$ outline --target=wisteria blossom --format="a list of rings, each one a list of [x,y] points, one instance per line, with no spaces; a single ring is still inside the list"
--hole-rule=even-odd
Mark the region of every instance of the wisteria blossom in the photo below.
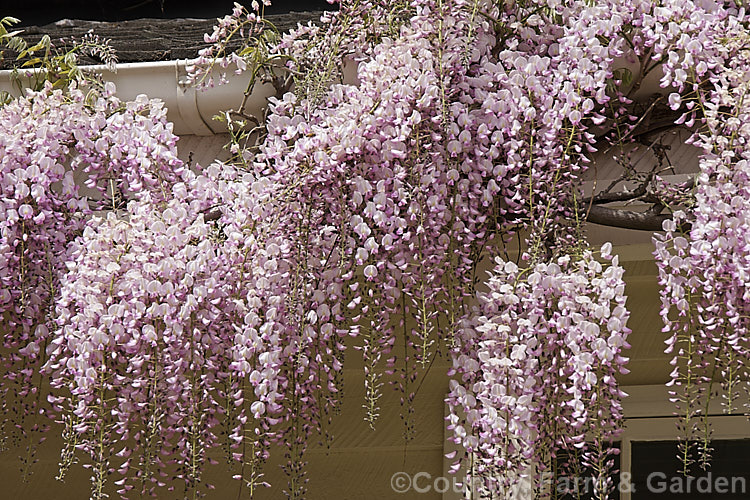
[[[748,106],[745,99],[748,94],[748,55],[745,45],[749,35],[731,19],[726,25],[729,40],[717,54],[700,55],[716,70],[709,80],[713,87],[704,89],[694,84],[695,91],[688,99],[702,110],[704,122],[691,142],[702,150],[700,173],[695,182],[695,207],[688,213],[677,210],[674,219],[664,222],[665,234],[655,236],[655,254],[660,277],[664,331],[670,334],[666,350],[673,355],[670,386],[678,407],[682,433],[679,453],[685,470],[696,461],[707,468],[711,453],[711,430],[706,409],[714,392],[720,394],[726,413],[747,412],[750,387],[747,382],[747,366],[750,353],[750,326],[748,322],[750,261],[748,225],[749,196],[748,185]]]
[[[537,481],[548,465],[547,459],[555,453],[581,453],[583,462],[591,464],[601,496],[606,495],[613,485],[607,482],[613,451],[608,446],[620,431],[623,416],[620,401],[624,395],[617,385],[616,376],[625,370],[627,360],[620,351],[627,346],[627,321],[629,314],[625,306],[623,270],[609,253],[612,245],[606,244],[601,251],[601,257],[608,262],[603,266],[587,248],[581,255],[566,255],[550,263],[540,263],[524,269],[498,258],[487,285],[488,291],[479,293],[479,305],[462,332],[461,353],[454,356],[454,376],[448,401],[453,411],[449,419],[457,443],[476,459],[475,472],[484,477],[486,490],[509,492],[521,473],[536,475]]]
[[[54,327],[56,301],[59,297],[61,277],[69,271],[65,263],[70,257],[70,244],[84,229],[87,218],[94,209],[114,207],[112,202],[126,195],[140,198],[155,189],[157,184],[177,176],[181,165],[177,159],[172,125],[166,122],[166,109],[142,95],[137,102],[124,105],[114,95],[114,86],[108,83],[101,94],[92,98],[74,85],[64,92],[48,84],[43,90],[26,94],[0,109],[3,136],[0,140],[0,284],[0,314],[4,318],[3,346],[8,354],[2,361],[8,373],[0,386],[5,401],[3,424],[6,439],[23,440],[29,455],[33,455],[32,436],[25,430],[47,425],[34,417],[42,412],[39,374]],[[88,175],[89,200],[82,192],[74,178],[75,174]],[[11,414],[17,412],[27,425],[12,421]],[[104,155],[107,144],[118,144]]]
[[[364,367],[363,420],[375,427],[389,382],[402,392],[406,440],[419,378],[439,355],[451,359],[448,428],[462,452],[454,456],[454,468],[480,478],[482,494],[502,499],[520,478],[530,478],[537,496],[546,495],[540,479],[550,471],[594,474],[597,499],[610,498],[616,441],[624,424],[618,376],[627,371],[628,317],[622,268],[609,243],[594,249],[586,242],[583,224],[600,198],[583,196],[583,176],[597,147],[626,145],[642,124],[634,101],[642,81],[655,71],[664,91],[652,101],[677,113],[674,125],[693,127],[692,143],[704,149],[698,178],[682,186],[667,186],[657,171],[648,177],[665,232],[655,238],[669,351],[675,354],[674,392],[685,433],[680,452],[689,465],[697,437],[700,459],[708,460],[710,434],[702,407],[720,384],[729,411],[747,411],[748,267],[747,63],[748,17],[739,5],[706,1],[539,1],[499,3],[462,0],[347,1],[315,23],[280,35],[264,19],[257,1],[219,20],[190,72],[197,86],[211,87],[216,66],[248,76],[243,104],[223,115],[232,135],[231,162],[185,166],[176,156],[177,139],[162,104],[144,97],[121,103],[112,84],[88,95],[77,87],[28,93],[0,109],[0,313],[5,324],[4,436],[32,440],[24,428],[41,428],[41,412],[64,425],[60,477],[77,461],[91,470],[91,497],[163,495],[162,488],[183,488],[193,499],[209,492],[204,468],[221,449],[248,496],[263,495],[265,463],[273,452],[283,456],[289,498],[305,496],[305,451],[313,436],[327,436],[342,400],[344,355],[361,357]],[[245,110],[247,96],[265,82],[277,91],[260,117]],[[479,270],[490,262],[489,278]]]

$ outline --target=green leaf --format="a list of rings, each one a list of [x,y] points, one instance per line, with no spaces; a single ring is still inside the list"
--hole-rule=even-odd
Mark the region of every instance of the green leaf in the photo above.
[[[0,36],[0,38],[12,38],[18,35],[24,31],[25,30],[16,30],[12,32],[5,32],[4,28],[2,29],[3,33]]]
[[[77,61],[76,56],[74,52],[70,51],[71,52],[67,52],[63,58],[63,64],[64,64],[70,67],[75,66]]]
[[[50,37],[48,35],[44,35],[39,42],[20,53],[17,59],[21,59],[35,52],[43,49],[45,50],[49,50],[51,43]]]
[[[7,16],[0,19],[0,24],[4,25],[8,25],[16,24],[20,23],[20,19],[11,16]]]
[[[27,45],[26,41],[21,38],[17,37],[13,37],[5,42],[9,49],[20,52],[26,49]]]
[[[42,58],[38,57],[34,57],[34,58],[28,60],[24,62],[21,66],[22,67],[27,67],[34,66],[43,62]]]

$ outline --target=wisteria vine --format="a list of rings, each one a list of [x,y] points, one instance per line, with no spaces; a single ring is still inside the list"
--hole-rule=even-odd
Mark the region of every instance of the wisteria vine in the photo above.
[[[305,496],[305,450],[312,435],[329,436],[332,419],[340,408],[345,348],[352,347],[365,362],[364,419],[375,427],[385,385],[391,381],[403,394],[405,416],[411,415],[416,379],[440,355],[452,359],[448,425],[460,449],[453,468],[480,477],[482,494],[503,498],[520,478],[529,477],[539,498],[550,493],[541,486],[544,474],[593,473],[599,500],[610,497],[616,440],[624,423],[617,375],[626,372],[628,323],[623,271],[609,243],[596,250],[586,243],[583,222],[593,211],[581,188],[591,155],[602,142],[619,146],[633,140],[641,120],[633,114],[635,94],[644,78],[657,69],[665,92],[661,97],[695,133],[692,142],[704,149],[699,177],[670,195],[661,188],[656,205],[674,212],[656,241],[665,322],[674,358],[673,386],[684,435],[680,450],[687,473],[696,446],[704,464],[710,455],[709,401],[720,385],[729,411],[747,411],[748,314],[747,189],[747,14],[738,4],[684,1],[596,2],[440,0],[388,1],[347,1],[319,22],[280,35],[264,19],[257,1],[221,19],[190,72],[196,85],[213,86],[216,67],[248,73],[248,88],[239,107],[223,116],[232,133],[231,162],[185,166],[176,156],[177,139],[160,103],[140,97],[132,103],[117,100],[114,87],[33,90],[0,108],[0,312],[4,325],[3,439],[25,444],[30,463],[44,413],[64,425],[60,477],[78,460],[91,469],[91,498],[153,494],[180,486],[193,498],[206,495],[205,465],[219,448],[251,497],[267,485],[263,468],[274,447],[283,448],[289,498]],[[277,90],[261,117],[245,109],[248,96],[263,82]],[[485,262],[495,263],[486,281],[479,270]],[[516,260],[510,256],[513,237],[518,243]],[[356,64],[354,83],[343,77]]]
[[[670,334],[667,351],[673,355],[670,387],[678,408],[680,435],[680,456],[684,473],[688,475],[694,462],[704,468],[710,467],[712,429],[709,421],[710,403],[719,394],[725,413],[747,413],[750,391],[747,380],[747,366],[750,350],[748,273],[750,264],[746,218],[748,209],[747,120],[747,31],[732,18],[724,22],[728,42],[713,51],[694,53],[700,66],[717,68],[704,85],[698,72],[692,72],[687,81],[681,83],[692,91],[684,97],[672,96],[676,107],[682,100],[700,110],[703,122],[691,142],[702,150],[700,169],[694,188],[694,207],[688,212],[677,210],[673,219],[664,223],[665,234],[655,235],[656,255],[660,278],[664,331]],[[680,119],[695,120],[688,113]]]

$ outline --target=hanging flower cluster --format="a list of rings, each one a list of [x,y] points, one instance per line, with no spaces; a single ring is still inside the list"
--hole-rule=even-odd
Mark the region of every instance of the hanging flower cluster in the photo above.
[[[550,458],[562,452],[572,453],[582,449],[582,462],[591,468],[600,490],[597,496],[604,496],[612,485],[606,482],[611,466],[609,445],[617,436],[622,425],[621,392],[614,377],[625,370],[627,359],[621,355],[629,332],[625,325],[629,315],[625,305],[623,270],[609,253],[612,245],[606,244],[600,253],[606,268],[586,249],[581,256],[564,256],[549,264],[541,263],[525,269],[499,258],[487,284],[489,291],[480,293],[478,311],[463,332],[461,353],[454,357],[454,376],[448,401],[452,409],[449,421],[457,442],[474,458],[475,473],[486,479],[486,488],[491,491],[507,491],[521,475],[530,473],[538,481]]]
[[[82,229],[82,218],[90,209],[87,198],[79,193],[79,187],[74,180],[74,172],[88,175],[87,187],[95,189],[91,194],[112,197],[112,188],[120,195],[135,197],[155,189],[160,182],[166,182],[179,174],[180,163],[176,156],[176,138],[172,133],[172,125],[166,122],[166,110],[159,104],[140,96],[138,101],[124,105],[114,95],[115,88],[110,82],[101,96],[90,101],[84,92],[73,87],[67,92],[52,89],[51,85],[41,92],[31,92],[0,109],[0,118],[3,124],[2,152],[3,210],[1,246],[3,259],[1,270],[3,289],[0,299],[0,312],[11,312],[10,327],[21,326],[26,334],[47,314],[65,258],[68,242]]]
[[[68,95],[48,89],[38,93],[32,93],[0,108],[0,122],[3,132],[0,142],[0,319],[2,323],[2,343],[4,354],[0,363],[5,374],[0,385],[0,396],[4,402],[2,412],[2,441],[8,445],[27,447],[22,471],[25,478],[34,453],[33,430],[46,427],[46,422],[35,419],[40,409],[39,351],[43,351],[51,327],[49,323],[68,249],[67,244],[83,226],[83,216],[88,210],[87,200],[79,194],[72,172],[65,169],[67,161],[75,153],[74,136],[86,134],[90,125],[82,116],[91,115],[85,110],[83,93],[73,90]]]
[[[26,94],[0,109],[0,122],[4,131],[0,143],[0,300],[0,315],[4,320],[3,347],[10,354],[2,360],[7,374],[2,384],[4,438],[18,439],[18,433],[30,438],[25,428],[40,428],[35,416],[43,410],[39,369],[44,362],[46,346],[53,330],[54,305],[59,296],[61,276],[68,272],[65,263],[70,256],[70,244],[82,231],[91,209],[102,205],[82,195],[73,175],[89,175],[90,196],[113,201],[115,192],[137,197],[155,188],[157,178],[169,178],[178,172],[179,162],[176,157],[175,138],[161,106],[142,97],[135,103],[124,104],[114,96],[114,86],[108,83],[99,95],[88,94],[74,85],[65,91],[53,89],[50,83],[43,90]],[[25,426],[11,420],[11,413],[18,413],[23,423],[28,416],[32,421]],[[117,142],[115,147],[103,157],[105,146]],[[26,450],[33,456],[33,445],[29,443]],[[107,200],[107,208],[114,206]]]
[[[700,173],[696,180],[694,206],[689,215],[682,211],[675,212],[674,220],[665,222],[665,234],[655,236],[657,262],[660,277],[664,331],[670,334],[667,351],[673,354],[671,381],[680,419],[681,436],[680,457],[686,474],[695,461],[707,468],[711,453],[711,428],[707,419],[711,398],[720,393],[727,413],[747,411],[750,391],[747,381],[747,366],[750,359],[750,253],[747,247],[750,236],[747,219],[750,208],[750,173],[748,145],[750,130],[746,125],[750,110],[746,101],[749,91],[747,66],[749,55],[746,49],[748,34],[731,22],[726,30],[730,41],[724,45],[721,54],[712,58],[712,66],[722,68],[710,79],[713,89],[698,89],[690,101],[701,108],[704,122],[691,142],[704,151],[700,161]]]
[[[460,5],[427,2],[417,6],[415,16],[396,39],[382,38],[358,68],[357,85],[334,84],[320,105],[310,108],[311,94],[288,94],[272,103],[265,140],[255,161],[256,171],[279,186],[286,197],[281,207],[293,207],[271,230],[306,237],[312,226],[331,236],[313,245],[299,241],[306,260],[298,263],[316,284],[330,280],[327,297],[344,330],[356,335],[365,361],[366,413],[371,425],[377,417],[383,366],[393,371],[396,355],[386,360],[396,340],[390,319],[397,314],[414,318],[415,327],[405,329],[401,387],[411,399],[409,384],[415,371],[427,364],[442,340],[453,346],[461,344],[468,311],[466,305],[473,293],[475,264],[492,239],[508,227],[531,217],[535,262],[546,257],[546,252],[573,244],[576,186],[583,168],[581,155],[590,139],[582,117],[608,102],[606,68],[622,51],[623,40],[591,52],[591,62],[581,59],[589,32],[565,38],[557,58],[542,57],[517,50],[502,51],[498,57],[503,64],[488,64],[494,41],[486,23],[471,24],[472,11]],[[624,21],[604,24],[611,12],[601,9],[589,12],[592,34],[615,34]],[[615,423],[619,418],[619,392],[604,391],[602,405],[612,404]],[[287,312],[284,324],[293,325],[310,315],[311,308]],[[596,443],[602,450],[600,472],[606,477],[606,435]],[[620,364],[621,343],[612,347]],[[299,409],[293,406],[286,414],[296,415]],[[298,343],[288,332],[292,349]],[[472,35],[472,44],[464,43],[470,31]],[[305,415],[314,415],[312,408],[305,408]]]
[[[139,95],[134,102],[121,103],[118,99],[111,97],[109,102],[99,102],[98,106],[108,106],[101,111],[116,110],[105,114],[106,119],[97,117],[95,122],[100,129],[92,131],[87,136],[76,137],[78,155],[71,161],[71,167],[86,175],[85,186],[99,190],[104,196],[104,208],[118,207],[126,199],[138,199],[147,193],[151,196],[150,202],[155,203],[165,200],[168,196],[168,187],[178,181],[182,168],[182,162],[177,158],[176,147],[177,138],[173,132],[173,124],[166,120],[166,109],[161,102],[150,100],[144,95]],[[114,86],[108,83],[108,95],[114,95]]]
[[[51,397],[51,402],[66,411],[71,438],[62,457],[72,457],[73,448],[89,453],[92,470],[92,497],[102,498],[105,481],[113,470],[130,475],[134,481],[121,480],[123,493],[137,486],[141,493],[149,492],[164,479],[157,473],[164,468],[163,449],[173,450],[174,474],[194,488],[199,482],[206,449],[218,440],[215,429],[226,405],[217,400],[222,395],[234,404],[229,368],[234,336],[232,325],[238,314],[226,276],[231,271],[216,250],[222,240],[214,224],[205,222],[202,213],[221,200],[215,180],[185,172],[182,181],[171,186],[170,199],[165,205],[156,204],[145,191],[139,201],[128,204],[128,218],[118,218],[114,212],[89,220],[81,238],[75,240],[56,306],[57,331],[50,342],[47,369],[61,395]],[[124,457],[119,463],[113,463],[113,456]],[[217,174],[215,167],[207,171],[208,176]]]
[[[67,96],[62,91],[31,93],[0,109],[0,118],[4,132],[0,142],[2,153],[0,160],[2,191],[0,226],[0,278],[2,285],[0,296],[0,312],[4,313],[12,330],[6,338],[6,347],[27,347],[19,344],[28,338],[49,311],[50,302],[55,293],[57,278],[65,259],[66,244],[82,225],[81,215],[88,210],[86,198],[80,196],[71,171],[66,171],[65,164],[75,152],[73,141],[76,135],[83,136],[91,129],[85,107],[83,93],[74,90]],[[62,184],[59,190],[51,189],[54,183]],[[26,350],[38,352],[36,344]]]
[[[340,258],[335,252],[338,240],[335,229],[325,223],[327,214],[321,206],[305,206],[295,200],[303,186],[277,183],[270,176],[259,176],[246,172],[237,176],[234,185],[236,195],[227,198],[222,207],[225,240],[220,251],[232,265],[234,275],[223,277],[236,288],[234,303],[243,305],[233,326],[231,370],[236,376],[236,394],[244,403],[236,414],[236,422],[231,428],[235,458],[247,465],[237,477],[243,480],[252,493],[262,484],[262,466],[267,456],[269,443],[272,439],[286,448],[290,495],[302,495],[305,486],[304,473],[300,466],[309,436],[314,432],[323,433],[325,425],[338,404],[339,376],[343,361],[342,324],[345,293],[339,275]]]

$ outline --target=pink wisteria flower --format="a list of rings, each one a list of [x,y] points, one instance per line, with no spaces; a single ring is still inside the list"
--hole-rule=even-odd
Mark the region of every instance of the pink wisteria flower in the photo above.
[[[475,458],[477,473],[488,481],[483,486],[490,491],[507,491],[518,479],[518,470],[531,475],[538,481],[545,468],[542,458],[582,449],[586,463],[607,463],[613,451],[609,447],[620,431],[623,417],[620,401],[624,395],[617,385],[615,377],[624,370],[627,360],[621,351],[628,347],[626,323],[629,315],[625,305],[623,270],[609,253],[611,246],[607,243],[600,253],[605,265],[595,260],[593,252],[586,250],[578,257],[564,256],[549,264],[541,263],[525,269],[499,258],[487,284],[488,291],[479,295],[479,306],[462,333],[461,348],[454,353],[451,388],[448,402],[452,409],[449,422],[455,441]],[[592,471],[603,481],[609,472],[606,468]]]
[[[177,140],[162,103],[143,97],[121,103],[112,84],[89,97],[76,87],[29,92],[0,110],[0,312],[11,328],[3,337],[9,369],[4,395],[34,402],[25,413],[49,412],[65,425],[61,470],[80,460],[92,469],[92,498],[103,498],[115,487],[121,495],[152,494],[176,478],[196,495],[207,492],[203,467],[217,449],[241,465],[234,475],[253,493],[266,484],[262,471],[274,444],[285,448],[290,497],[304,495],[304,452],[313,435],[324,435],[341,402],[345,346],[354,347],[364,364],[363,417],[374,427],[387,381],[402,391],[407,440],[420,377],[440,354],[452,358],[448,423],[464,459],[471,458],[487,492],[503,494],[523,473],[537,479],[563,455],[578,458],[599,478],[597,498],[609,497],[613,449],[623,419],[617,375],[625,371],[628,329],[622,268],[609,243],[595,251],[582,241],[582,184],[591,153],[610,129],[627,138],[633,126],[623,61],[639,61],[646,72],[659,68],[665,95],[656,99],[686,113],[678,122],[698,126],[693,142],[704,150],[691,213],[676,212],[656,241],[665,321],[675,359],[675,397],[687,406],[706,396],[695,384],[710,381],[709,366],[721,371],[728,407],[734,410],[748,357],[748,208],[747,14],[735,5],[692,1],[539,1],[499,3],[458,0],[375,1],[345,2],[320,22],[278,36],[261,17],[257,1],[219,20],[191,72],[194,81],[210,87],[213,65],[247,71],[251,91],[259,74],[277,90],[262,121],[234,135],[230,151],[237,164],[215,162],[195,173],[176,157]],[[37,398],[39,374],[51,379],[52,394]],[[514,235],[520,247],[517,262],[504,255]],[[74,179],[74,170],[94,191],[88,200]],[[486,282],[478,271],[487,260],[494,266]],[[685,201],[664,187],[664,203]]]

